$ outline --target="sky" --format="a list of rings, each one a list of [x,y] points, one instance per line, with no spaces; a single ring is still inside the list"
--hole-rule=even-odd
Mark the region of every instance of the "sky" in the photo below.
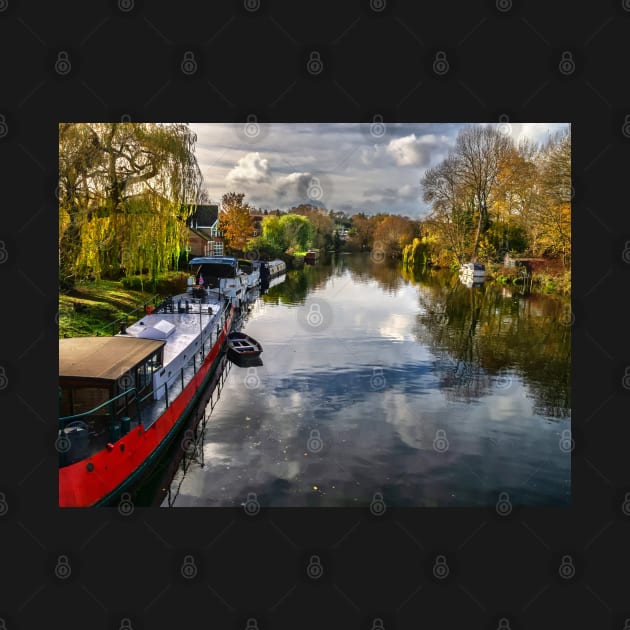
[[[373,123],[301,123],[297,124],[257,123],[254,118],[247,123],[188,123],[197,138],[195,153],[211,200],[217,203],[226,192],[245,193],[245,201],[262,210],[287,210],[304,202],[351,214],[362,211],[368,214],[384,212],[418,218],[428,215],[430,208],[422,200],[421,180],[426,170],[439,164],[453,147],[458,133],[466,123],[384,123],[376,119]],[[492,124],[518,142],[524,136],[536,143],[542,143],[560,129],[569,127],[568,123],[512,123],[504,122]]]

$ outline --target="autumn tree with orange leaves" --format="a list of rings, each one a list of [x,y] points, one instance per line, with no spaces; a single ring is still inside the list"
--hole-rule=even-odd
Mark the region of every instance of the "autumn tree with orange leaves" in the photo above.
[[[249,240],[253,237],[254,225],[253,217],[250,211],[252,207],[244,201],[245,194],[241,193],[230,192],[223,195],[221,203],[221,207],[219,215],[219,229],[222,233],[226,246],[233,250],[240,252],[244,251]]]
[[[537,227],[539,232],[536,247],[540,252],[560,255],[565,265],[569,264],[571,253],[571,198],[572,194],[571,177],[571,151],[570,132],[560,133],[555,136],[542,148],[539,161],[540,177],[540,193],[538,201],[534,206],[532,214],[533,224]]]
[[[461,130],[454,148],[443,162],[425,172],[422,182],[425,201],[431,203],[432,213],[422,224],[434,241],[432,248],[433,259],[442,264],[461,263],[467,260],[500,261],[507,251],[538,257],[543,256],[561,260],[565,267],[569,266],[571,253],[571,136],[570,127],[558,132],[541,147],[523,139],[517,144],[508,136],[495,129],[472,126]]]

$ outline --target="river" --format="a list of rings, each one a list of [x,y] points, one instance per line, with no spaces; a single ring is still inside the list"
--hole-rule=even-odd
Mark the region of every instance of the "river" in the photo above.
[[[215,402],[207,410],[202,437],[194,454],[183,460],[161,505],[179,507],[203,506],[288,507],[382,506],[403,507],[492,506],[502,500],[512,506],[561,506],[570,504],[570,355],[571,349],[570,300],[489,284],[469,289],[448,272],[434,271],[414,279],[400,270],[400,265],[372,259],[366,254],[342,254],[288,273],[285,280],[255,301],[241,328],[263,344],[262,365],[247,368],[231,365]]]

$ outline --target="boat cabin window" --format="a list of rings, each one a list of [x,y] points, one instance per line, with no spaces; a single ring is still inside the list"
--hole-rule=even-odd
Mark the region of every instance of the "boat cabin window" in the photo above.
[[[162,358],[162,351],[159,350],[147,358],[144,362],[137,365],[117,380],[118,386],[118,394],[132,388],[136,389],[136,396],[143,398],[153,391],[153,373],[161,368]],[[115,406],[116,416],[124,415],[128,414],[128,407],[136,397],[131,393],[116,400]]]
[[[162,365],[161,354],[161,350],[149,356],[144,363],[137,365],[135,371],[135,382],[138,394],[143,395],[151,391],[153,387],[153,373],[161,369]]]
[[[139,365],[136,369],[136,385],[139,393],[143,392],[151,381],[151,375],[147,369],[147,363]]]
[[[62,415],[74,415],[86,412],[106,402],[110,397],[110,390],[106,387],[84,387],[77,386],[73,387],[62,387]],[[107,416],[110,412],[108,406],[105,406],[91,415],[100,416]]]
[[[158,371],[162,366],[162,361],[161,350],[152,355],[147,362],[147,366],[151,373]]]
[[[89,411],[108,401],[111,397],[109,385],[97,386],[83,386],[77,383],[61,385],[61,415],[65,417],[78,415]],[[88,415],[84,415],[77,419],[87,424],[89,431],[98,434],[102,432],[104,427],[111,417],[112,406],[107,404]]]
[[[231,264],[215,263],[213,264],[202,265],[202,268],[197,270],[196,276],[198,284],[199,278],[199,274],[201,273],[206,281],[211,278],[224,278],[228,277],[231,278],[236,277],[237,267]]]

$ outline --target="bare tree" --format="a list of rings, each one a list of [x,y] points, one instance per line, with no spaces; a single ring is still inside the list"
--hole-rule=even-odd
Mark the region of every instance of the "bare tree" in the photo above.
[[[439,235],[441,240],[447,243],[453,255],[459,264],[463,262],[466,255],[466,250],[473,220],[473,207],[471,198],[466,193],[466,189],[462,182],[460,161],[457,156],[451,154],[442,163],[426,172],[422,182],[425,201],[432,203],[433,211],[427,222],[431,230]]]
[[[514,148],[512,139],[493,127],[470,126],[461,130],[456,140],[455,155],[459,176],[465,188],[469,199],[478,217],[477,228],[471,254],[472,261],[476,260],[480,237],[489,228],[489,199],[496,185],[502,162],[507,154]]]

